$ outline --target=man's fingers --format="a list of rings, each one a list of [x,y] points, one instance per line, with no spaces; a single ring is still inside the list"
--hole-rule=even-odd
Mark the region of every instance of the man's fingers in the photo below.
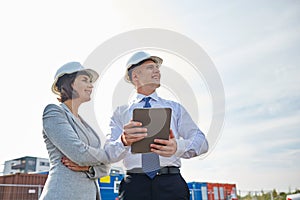
[[[134,134],[138,135],[139,134],[143,134],[147,132],[147,128],[145,128],[139,127],[141,128],[137,127],[135,128],[124,129],[123,132],[126,134],[130,134],[134,135]]]
[[[172,130],[173,129],[170,129],[170,133],[169,137],[170,139],[175,138],[174,134]]]
[[[124,129],[130,129],[128,128],[138,127],[142,126],[142,123],[141,122],[131,121],[130,122],[125,125],[124,124]]]

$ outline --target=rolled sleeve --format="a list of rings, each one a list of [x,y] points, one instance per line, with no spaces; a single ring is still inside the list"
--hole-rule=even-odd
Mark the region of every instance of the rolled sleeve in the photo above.
[[[178,118],[177,124],[178,130],[177,128],[178,134],[177,147],[177,151],[175,155],[182,158],[189,158],[193,157],[198,156],[207,152],[208,150],[208,143],[206,138],[202,131],[199,128],[194,122],[189,114],[185,109],[184,107],[178,104],[178,109],[179,107],[177,114],[178,115],[177,120]]]
[[[130,147],[124,145],[121,140],[121,136],[123,132],[123,127],[122,127],[124,123],[122,121],[124,112],[119,106],[114,112],[114,113],[110,120],[109,128],[109,132],[110,132],[107,137],[107,139],[104,145],[104,148],[108,155],[110,160],[110,162],[117,162],[123,159],[129,151]]]

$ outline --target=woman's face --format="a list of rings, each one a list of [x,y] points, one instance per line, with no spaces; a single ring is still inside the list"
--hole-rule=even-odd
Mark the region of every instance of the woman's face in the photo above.
[[[93,89],[93,85],[92,85],[90,77],[86,75],[78,75],[75,79],[73,85],[72,83],[73,90],[75,90],[76,91],[78,95],[78,99],[80,99],[82,103],[83,102],[89,101],[92,98],[90,97]]]

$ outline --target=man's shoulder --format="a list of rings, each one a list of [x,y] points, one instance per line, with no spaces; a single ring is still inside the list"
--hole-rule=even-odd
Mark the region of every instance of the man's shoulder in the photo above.
[[[129,107],[129,105],[125,104],[124,105],[120,105],[115,108],[114,111],[117,112],[123,112],[128,111]]]
[[[169,105],[173,107],[181,107],[181,104],[179,102],[172,100],[166,99],[159,97],[158,100],[162,102],[164,104]]]

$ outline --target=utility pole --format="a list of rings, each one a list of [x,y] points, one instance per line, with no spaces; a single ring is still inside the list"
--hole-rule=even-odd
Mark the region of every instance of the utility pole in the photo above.
[[[270,192],[271,200],[273,200],[273,191]]]

